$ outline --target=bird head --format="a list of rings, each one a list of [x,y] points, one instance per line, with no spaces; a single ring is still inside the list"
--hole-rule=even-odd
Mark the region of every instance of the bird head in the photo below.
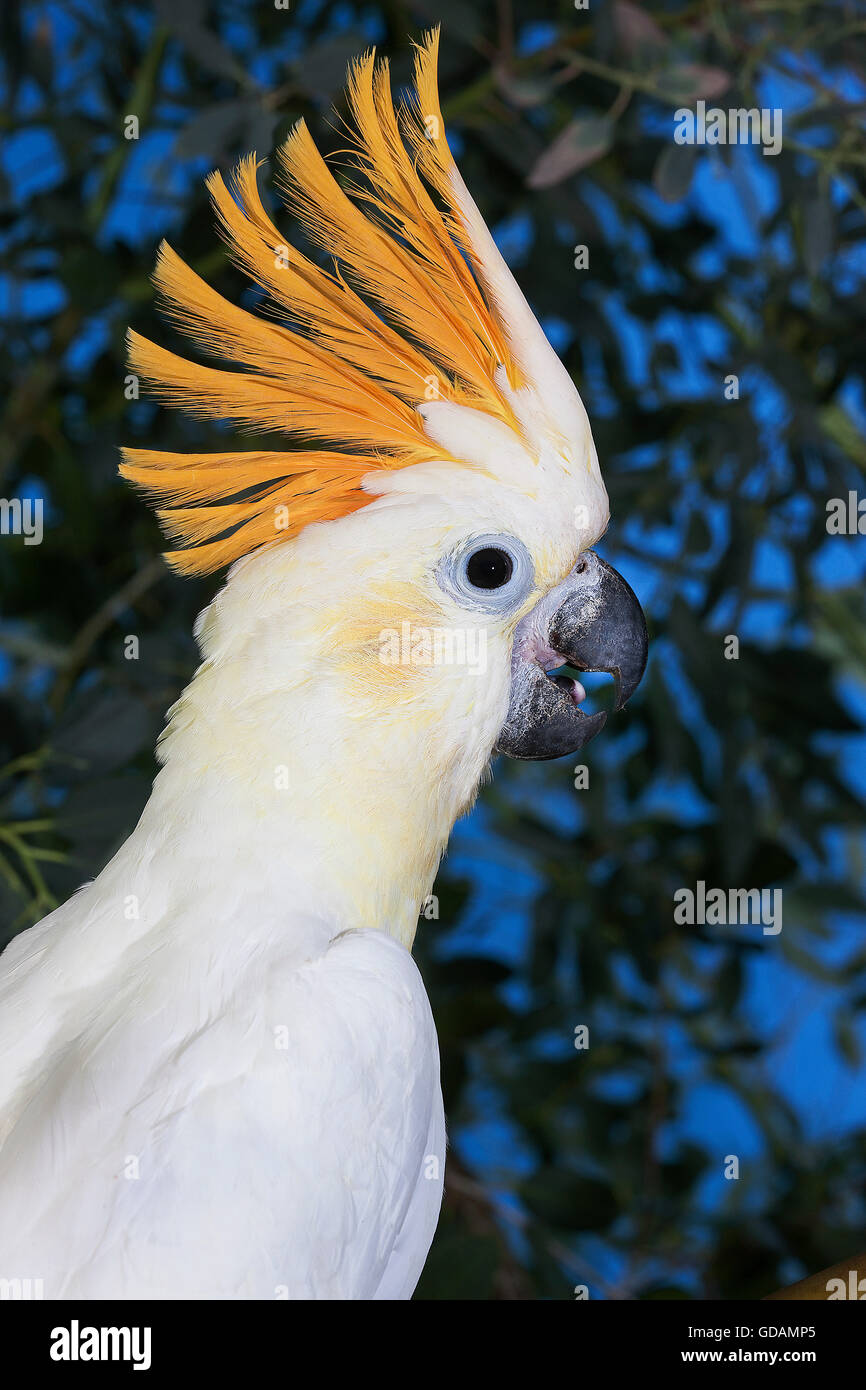
[[[241,161],[228,185],[217,172],[208,181],[221,231],[235,260],[267,300],[264,313],[253,313],[224,300],[164,243],[154,278],[172,322],[207,354],[231,365],[200,366],[130,333],[131,366],[164,400],[204,417],[226,420],[269,441],[244,450],[185,455],[126,449],[121,472],[155,501],[162,526],[177,546],[166,558],[180,574],[199,574],[232,565],[227,585],[198,624],[206,671],[233,668],[237,711],[254,699],[261,718],[279,719],[279,702],[291,688],[306,690],[304,713],[294,712],[296,743],[327,737],[335,757],[348,756],[354,731],[361,729],[373,768],[423,763],[433,769],[430,797],[455,783],[445,821],[469,801],[494,750],[527,760],[573,753],[599,730],[606,716],[581,713],[582,685],[558,667],[613,673],[618,707],[633,693],[645,666],[647,639],[641,608],[627,583],[592,550],[609,520],[608,502],[585,409],[486,228],[448,150],[436,82],[437,33],[417,47],[414,91],[395,108],[386,63],[366,54],[349,69],[348,175],[339,182],[300,122],[278,154],[280,189],[319,255],[308,256],[287,241],[262,204],[254,156]]]

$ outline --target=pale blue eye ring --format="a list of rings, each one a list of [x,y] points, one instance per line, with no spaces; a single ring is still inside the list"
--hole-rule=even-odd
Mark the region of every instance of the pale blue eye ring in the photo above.
[[[519,607],[533,588],[535,579],[533,562],[525,545],[514,536],[502,534],[483,534],[470,536],[441,560],[436,571],[437,582],[445,592],[463,606],[493,613],[506,613]]]

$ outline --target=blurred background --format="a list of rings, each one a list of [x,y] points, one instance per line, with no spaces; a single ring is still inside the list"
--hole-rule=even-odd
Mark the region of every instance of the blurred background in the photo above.
[[[5,941],[98,872],[138,819],[154,773],[153,746],[166,710],[195,669],[192,623],[219,581],[181,581],[165,571],[156,521],[116,474],[120,443],[172,450],[217,447],[211,428],[130,396],[123,355],[126,325],[167,344],[148,278],[162,236],[229,298],[249,293],[223,256],[202,180],[252,148],[265,158],[302,115],[325,150],[341,144],[332,119],[348,59],[373,42],[391,58],[396,88],[410,77],[411,39],[440,21],[442,103],[455,156],[499,244],[584,395],[611,496],[614,521],[601,549],[639,593],[651,622],[651,664],[636,699],[583,754],[589,785],[571,762],[500,765],[472,815],[458,827],[437,884],[438,920],[421,921],[416,951],[438,1020],[452,1146],[442,1221],[416,1298],[572,1299],[577,1285],[601,1299],[756,1297],[857,1252],[866,1244],[866,934],[864,930],[865,537],[827,532],[827,502],[865,489],[866,15],[852,0],[595,0],[585,9],[568,0],[384,0],[380,3],[261,0],[23,3],[3,5],[0,167],[0,495],[45,502],[42,545],[0,535],[0,920]],[[702,99],[710,106],[782,109],[783,148],[676,145],[674,111]],[[784,927],[676,925],[673,894],[701,879],[709,886],[783,889]],[[124,659],[126,635],[139,635],[140,660]],[[739,659],[725,659],[727,636],[739,637]]]

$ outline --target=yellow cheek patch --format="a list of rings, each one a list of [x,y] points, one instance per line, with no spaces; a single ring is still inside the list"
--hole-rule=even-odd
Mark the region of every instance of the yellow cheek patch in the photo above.
[[[322,615],[322,626],[327,635],[325,647],[330,650],[329,664],[353,683],[353,689],[377,698],[406,698],[430,663],[424,661],[424,634],[446,630],[443,615],[417,587],[383,581],[366,588],[356,601],[346,601]]]

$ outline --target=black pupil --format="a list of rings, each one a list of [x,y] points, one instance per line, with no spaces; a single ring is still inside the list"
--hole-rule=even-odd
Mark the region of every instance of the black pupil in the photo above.
[[[472,586],[479,589],[490,590],[500,588],[508,582],[513,572],[513,564],[511,558],[507,552],[498,548],[488,547],[479,550],[470,556],[467,565],[467,577]]]

